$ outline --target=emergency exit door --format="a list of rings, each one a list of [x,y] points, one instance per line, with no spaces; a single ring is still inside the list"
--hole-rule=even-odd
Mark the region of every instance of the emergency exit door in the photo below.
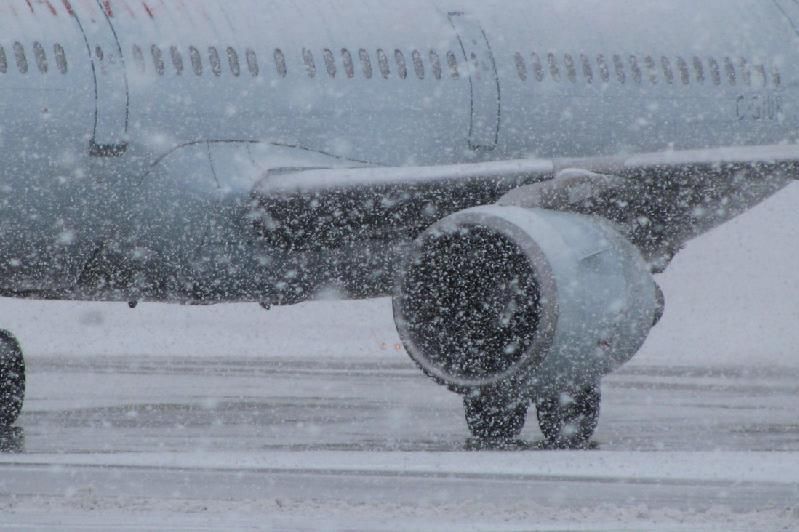
[[[496,64],[487,36],[479,22],[461,12],[451,12],[448,17],[457,34],[468,73],[471,91],[471,115],[469,137],[470,148],[476,151],[496,149],[500,124],[500,89]]]
[[[74,15],[85,38],[89,54],[91,58],[95,84],[95,120],[90,148],[91,155],[100,157],[117,156],[123,154],[127,147],[127,138],[129,103],[128,83],[123,54],[112,23],[113,13],[103,0],[74,0],[71,4]]]

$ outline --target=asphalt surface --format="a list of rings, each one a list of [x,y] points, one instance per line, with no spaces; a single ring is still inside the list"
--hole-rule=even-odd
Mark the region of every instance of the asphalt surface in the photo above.
[[[708,456],[723,468],[740,468],[750,455],[775,456],[787,466],[799,464],[799,369],[784,368],[631,366],[606,379],[601,420],[591,451],[563,452],[543,450],[533,414],[522,436],[526,443],[512,450],[471,451],[459,398],[424,378],[400,352],[377,361],[366,358],[288,359],[213,357],[34,357],[29,360],[29,397],[18,427],[0,434],[0,529],[84,529],[108,527],[198,529],[241,528],[331,529],[484,528],[620,529],[645,525],[661,529],[799,529],[799,480],[742,473],[736,475],[692,474],[681,459]],[[626,460],[628,454],[643,462],[643,470],[595,470],[597,462]],[[582,461],[592,469],[561,471],[548,465]],[[669,474],[673,466],[687,468],[683,474]],[[510,460],[520,464],[518,470],[502,466]]]

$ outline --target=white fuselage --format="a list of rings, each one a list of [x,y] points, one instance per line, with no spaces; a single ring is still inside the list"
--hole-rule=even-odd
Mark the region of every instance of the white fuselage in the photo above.
[[[135,261],[154,254],[173,255],[161,265],[174,286],[187,286],[213,249],[248,244],[249,236],[230,220],[245,205],[256,182],[270,169],[351,166],[423,166],[531,158],[572,158],[725,146],[777,144],[796,140],[799,107],[798,10],[792,2],[756,0],[637,0],[405,0],[400,3],[365,0],[5,0],[0,2],[0,117],[0,288],[5,295],[73,297],[87,264],[105,252]]]

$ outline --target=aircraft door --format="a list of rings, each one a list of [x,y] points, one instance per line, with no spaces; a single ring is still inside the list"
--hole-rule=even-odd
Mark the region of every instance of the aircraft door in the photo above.
[[[457,34],[467,67],[471,91],[471,116],[469,138],[470,148],[476,151],[493,150],[497,146],[500,123],[500,89],[495,59],[486,35],[481,24],[463,13],[451,12],[448,17]]]
[[[91,155],[100,157],[117,156],[126,152],[129,105],[128,83],[123,54],[112,23],[113,12],[109,3],[102,0],[80,0],[72,4],[75,16],[83,33],[92,62],[95,85],[96,99],[95,120],[90,148]]]

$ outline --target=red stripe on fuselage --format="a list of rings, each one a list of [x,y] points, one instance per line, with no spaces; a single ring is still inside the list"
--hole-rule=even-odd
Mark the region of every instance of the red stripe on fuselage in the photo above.
[[[113,18],[113,10],[111,4],[111,0],[103,0],[103,8],[105,12],[105,13],[109,18]]]
[[[152,10],[149,6],[146,1],[142,0],[142,6],[144,7],[145,11],[150,18],[154,20],[154,14]]]
[[[134,11],[130,6],[127,1],[128,0],[119,0],[117,1],[121,2],[127,12],[130,16],[132,18],[136,18],[135,12]]]
[[[56,9],[49,0],[44,0],[45,3],[53,16],[58,16],[58,13]]]

